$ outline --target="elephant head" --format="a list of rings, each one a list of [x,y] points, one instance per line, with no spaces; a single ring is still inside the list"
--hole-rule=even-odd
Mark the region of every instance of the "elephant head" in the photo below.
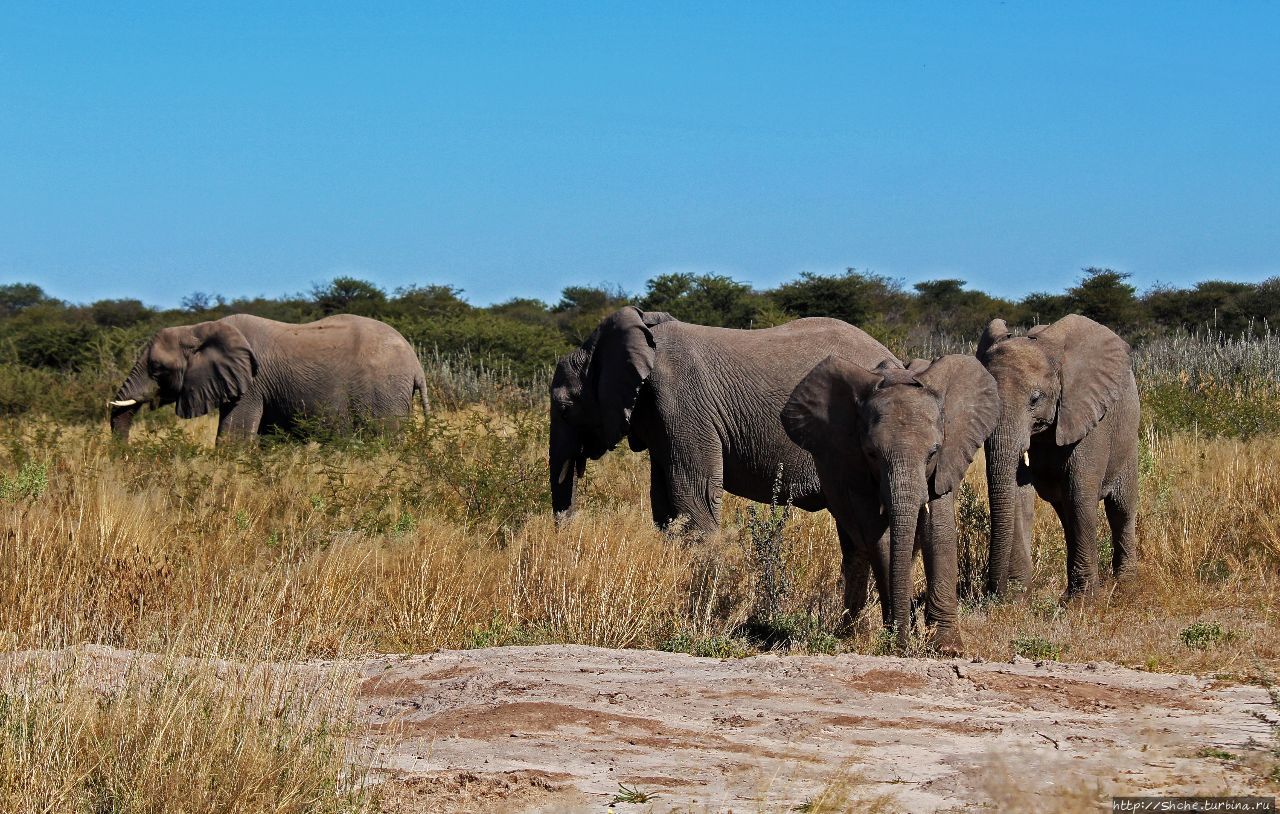
[[[1132,376],[1129,345],[1109,329],[1082,315],[1069,315],[1048,326],[1035,326],[1024,336],[1014,337],[1002,319],[992,320],[979,341],[977,356],[996,379],[1001,404],[999,422],[987,442],[987,473],[991,514],[991,541],[987,591],[998,596],[1007,590],[1010,554],[1013,544],[1016,504],[1016,476],[1019,460],[1028,455],[1032,436],[1052,431],[1053,444],[1062,447],[1078,443],[1101,419],[1122,394],[1126,380]]]
[[[889,603],[901,645],[907,642],[912,594],[911,572],[918,517],[930,499],[950,493],[957,487],[973,457],[997,421],[998,405],[995,381],[973,357],[953,355],[940,358],[927,366],[915,361],[910,369],[881,365],[872,371],[833,355],[818,365],[795,388],[780,417],[790,438],[815,456],[824,479],[836,472],[837,488],[855,490],[863,495],[877,493],[888,515],[890,535],[890,597],[881,597],[881,603]]]
[[[223,319],[186,326],[166,328],[157,333],[139,355],[128,377],[110,402],[112,431],[122,440],[127,439],[134,416],[144,403],[160,406],[175,402],[177,415],[184,419],[199,416],[239,398],[257,373],[257,360],[244,335],[232,324]]]
[[[597,459],[616,446],[627,434],[640,391],[652,372],[656,356],[656,347],[651,327],[674,319],[667,313],[646,313],[635,307],[628,306],[606,317],[582,345],[558,362],[551,384],[551,402],[549,460],[553,509],[558,519],[572,513],[575,480],[584,474],[587,459]]]

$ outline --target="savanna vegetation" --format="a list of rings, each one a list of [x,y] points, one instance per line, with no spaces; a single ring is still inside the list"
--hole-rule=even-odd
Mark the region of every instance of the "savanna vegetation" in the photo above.
[[[980,596],[988,525],[981,462],[972,467],[957,504],[962,546],[963,633],[970,654],[991,659],[1107,660],[1148,670],[1185,671],[1270,683],[1280,671],[1280,467],[1280,340],[1267,327],[1280,309],[1280,281],[1133,292],[1120,274],[1092,271],[1066,293],[1005,303],[945,280],[904,289],[873,275],[806,276],[765,293],[720,277],[664,276],[635,298],[602,289],[569,289],[555,307],[525,300],[479,309],[441,286],[386,293],[358,280],[337,280],[305,297],[231,302],[193,295],[181,310],[156,310],[131,301],[77,306],[51,301],[32,285],[0,288],[0,598],[0,651],[19,654],[0,659],[0,805],[11,811],[365,811],[378,803],[350,767],[350,677],[334,672],[323,693],[272,664],[364,654],[549,642],[659,648],[727,658],[772,649],[814,653],[883,651],[889,643],[872,623],[839,637],[838,546],[829,516],[728,499],[724,534],[701,546],[676,545],[649,522],[647,458],[622,449],[588,465],[578,517],[557,530],[550,516],[546,463],[546,376],[550,363],[625,298],[696,321],[745,327],[827,312],[868,326],[904,356],[971,350],[979,329],[995,312],[1025,324],[1076,309],[1123,328],[1133,344],[1143,406],[1140,580],[1065,608],[1062,528],[1043,503],[1037,512],[1035,578],[1025,595],[994,603]],[[397,437],[325,438],[214,448],[212,417],[180,423],[170,409],[143,414],[127,447],[108,436],[104,405],[143,340],[159,326],[217,317],[234,310],[294,321],[345,311],[381,316],[421,348],[435,411]],[[89,642],[154,654],[122,682],[99,687],[77,679],[74,646]]]

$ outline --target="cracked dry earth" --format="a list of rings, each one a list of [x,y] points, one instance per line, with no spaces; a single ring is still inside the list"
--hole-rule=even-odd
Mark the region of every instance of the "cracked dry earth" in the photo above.
[[[881,798],[882,811],[930,812],[995,807],[1011,782],[1022,795],[1090,787],[1106,793],[1256,791],[1257,776],[1239,766],[1197,755],[1208,747],[1247,757],[1270,749],[1279,719],[1266,689],[1177,675],[1146,673],[1105,664],[983,663],[844,655],[832,657],[759,657],[723,661],[670,653],[571,646],[534,646],[444,652],[414,657],[380,657],[363,663],[358,711],[373,733],[375,776],[383,778],[388,812],[521,812],[604,811],[622,784],[658,796],[647,805],[617,805],[616,811],[787,811],[838,783],[851,787],[854,799]]]

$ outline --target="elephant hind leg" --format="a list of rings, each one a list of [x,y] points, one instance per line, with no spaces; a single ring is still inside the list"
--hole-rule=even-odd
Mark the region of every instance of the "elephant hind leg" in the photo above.
[[[1136,510],[1136,486],[1126,484],[1104,498],[1104,506],[1112,540],[1112,570],[1117,579],[1131,574],[1137,566]]]

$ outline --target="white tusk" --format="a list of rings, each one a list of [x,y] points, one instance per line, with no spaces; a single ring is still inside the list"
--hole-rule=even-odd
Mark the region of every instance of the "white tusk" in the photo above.
[[[130,399],[128,400],[114,400],[108,402],[109,406],[118,407],[128,407],[137,404],[137,399]]]
[[[562,467],[557,480],[557,484],[563,483],[569,474],[572,464],[572,459],[566,459]]]
[[[1024,450],[1023,458],[1024,464],[1029,467],[1030,463],[1029,456],[1029,450]]]
[[[931,515],[931,509],[930,504],[931,503],[927,502],[924,505],[924,509],[926,513],[927,514]]]

